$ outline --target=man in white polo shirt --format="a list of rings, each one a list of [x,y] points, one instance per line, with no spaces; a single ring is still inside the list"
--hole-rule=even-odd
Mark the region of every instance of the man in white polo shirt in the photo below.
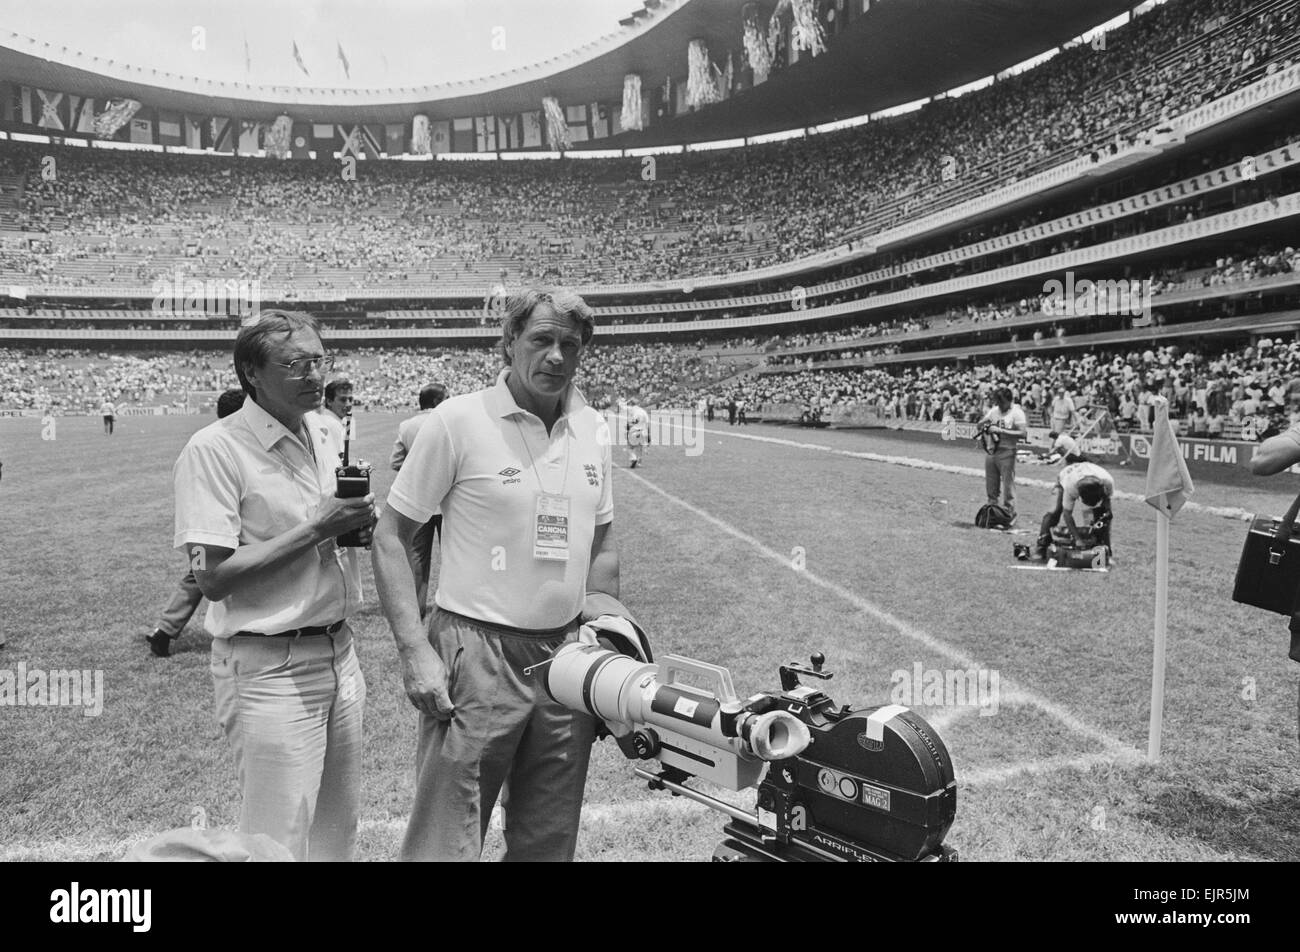
[[[337,500],[335,471],[341,446],[317,410],[331,359],[325,355],[315,320],[308,314],[270,310],[240,329],[233,354],[236,371],[247,397],[241,409],[194,434],[173,468],[176,502],[175,546],[184,546],[199,587],[211,603],[204,625],[213,637],[211,662],[217,718],[234,750],[242,796],[240,832],[266,834],[289,849],[297,860],[348,860],[353,858],[359,812],[362,726],[365,686],[346,619],[361,608],[361,581],[356,550],[339,548],[336,537],[374,524],[373,496]]]
[[[501,352],[507,366],[490,389],[448,399],[428,415],[390,491],[375,537],[373,556],[378,594],[397,641],[407,696],[420,712],[416,796],[402,851],[405,860],[477,860],[497,796],[508,782],[505,834],[507,860],[568,861],[574,854],[594,719],[568,710],[548,698],[540,675],[526,676],[523,669],[544,662],[558,646],[576,637],[581,617],[627,613],[618,602],[619,561],[612,534],[611,440],[606,422],[571,384],[594,327],[592,311],[575,293],[559,290],[549,293],[531,291],[511,300],[503,325]],[[442,560],[429,631],[423,629],[406,552],[419,526],[439,509],[443,514]]]

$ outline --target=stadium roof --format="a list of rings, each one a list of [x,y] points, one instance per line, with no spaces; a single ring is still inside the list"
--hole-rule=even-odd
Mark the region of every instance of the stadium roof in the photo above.
[[[0,28],[0,79],[97,98],[133,98],[151,107],[188,113],[270,121],[282,113],[307,121],[404,122],[420,111],[435,119],[535,111],[544,96],[554,95],[563,103],[621,102],[624,74],[640,73],[647,88],[687,74],[687,47],[691,39],[704,38],[712,51],[736,47],[741,33],[742,0],[643,0],[643,6],[606,36],[540,63],[478,78],[413,87],[273,86],[187,77],[149,66],[146,50],[135,63],[118,62]],[[1059,45],[1133,7],[1133,0],[879,0],[832,38],[824,55],[804,58],[754,89],[639,133],[627,133],[607,141],[609,145],[634,146],[735,137],[816,124],[869,113],[921,99],[993,74]]]

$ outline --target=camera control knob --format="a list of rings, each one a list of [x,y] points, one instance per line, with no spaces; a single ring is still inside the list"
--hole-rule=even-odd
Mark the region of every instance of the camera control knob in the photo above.
[[[632,744],[634,750],[640,759],[652,759],[659,753],[661,744],[657,734],[651,727],[635,731]]]

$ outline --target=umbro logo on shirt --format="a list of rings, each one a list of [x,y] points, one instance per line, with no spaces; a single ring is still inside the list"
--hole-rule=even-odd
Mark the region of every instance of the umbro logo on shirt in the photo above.
[[[512,467],[507,467],[499,472],[500,476],[507,477],[502,480],[502,485],[508,485],[522,482],[518,477],[521,471]]]

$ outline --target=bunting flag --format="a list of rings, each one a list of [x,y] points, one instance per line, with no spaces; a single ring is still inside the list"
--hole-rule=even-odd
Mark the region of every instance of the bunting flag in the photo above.
[[[412,119],[411,153],[417,155],[427,155],[431,153],[430,126],[427,114],[417,114]]]
[[[101,138],[110,139],[132,118],[142,105],[139,101],[124,99],[109,104],[105,111],[97,115],[95,119],[95,134]]]
[[[638,131],[643,128],[642,80],[640,74],[630,73],[625,75],[624,82],[622,108],[619,119],[621,129]]]
[[[706,43],[703,39],[695,38],[688,43],[688,76],[686,90],[686,104],[692,109],[715,102],[719,99],[717,86]]]
[[[383,150],[380,144],[380,139],[383,134],[381,127],[376,131],[360,125],[353,126],[349,129],[339,124],[337,131],[343,142],[340,152],[341,156],[350,154],[359,158],[364,157],[377,159]]]
[[[129,139],[132,143],[149,144],[153,144],[153,125],[150,119],[144,118],[133,118],[130,123]]]
[[[451,140],[450,120],[439,120],[430,124],[428,132],[429,148],[432,154],[441,154],[452,151]]]
[[[548,96],[543,99],[543,112],[545,119],[546,135],[547,143],[552,151],[565,151],[570,148],[572,142],[569,129],[566,121],[565,114],[556,97]]]
[[[261,128],[260,123],[245,120],[240,122],[237,146],[237,152],[242,155],[253,155],[261,150],[260,136]]]
[[[292,47],[294,59],[297,65],[301,70],[305,76],[310,77],[310,73],[304,63],[302,56],[295,39],[292,42]]]
[[[76,132],[93,133],[95,128],[94,99],[87,97],[69,96],[70,107],[68,127]]]
[[[293,122],[290,138],[290,156],[295,159],[310,159],[312,136],[311,124],[304,122]]]
[[[524,148],[538,148],[542,143],[541,116],[538,111],[523,113],[522,118],[523,129],[522,144]]]
[[[266,131],[264,138],[264,147],[268,157],[283,159],[290,156],[293,125],[291,118],[286,115],[280,115]]]
[[[475,150],[481,152],[494,152],[498,149],[497,138],[497,125],[495,116],[474,117],[475,133]]]
[[[49,93],[38,88],[36,92],[41,104],[41,115],[37,124],[44,128],[59,130],[64,130],[65,126],[59,114],[59,106],[64,97],[64,93]]]
[[[234,121],[230,119],[225,119],[214,117],[210,119],[211,141],[211,147],[216,151],[229,153],[234,151]]]
[[[405,135],[405,126],[401,124],[386,124],[385,129],[385,150],[388,155],[392,156],[404,154],[406,150],[404,143]]]
[[[346,76],[350,81],[350,65],[342,46],[341,45],[341,40],[336,39],[337,49],[337,55],[342,66]]]

